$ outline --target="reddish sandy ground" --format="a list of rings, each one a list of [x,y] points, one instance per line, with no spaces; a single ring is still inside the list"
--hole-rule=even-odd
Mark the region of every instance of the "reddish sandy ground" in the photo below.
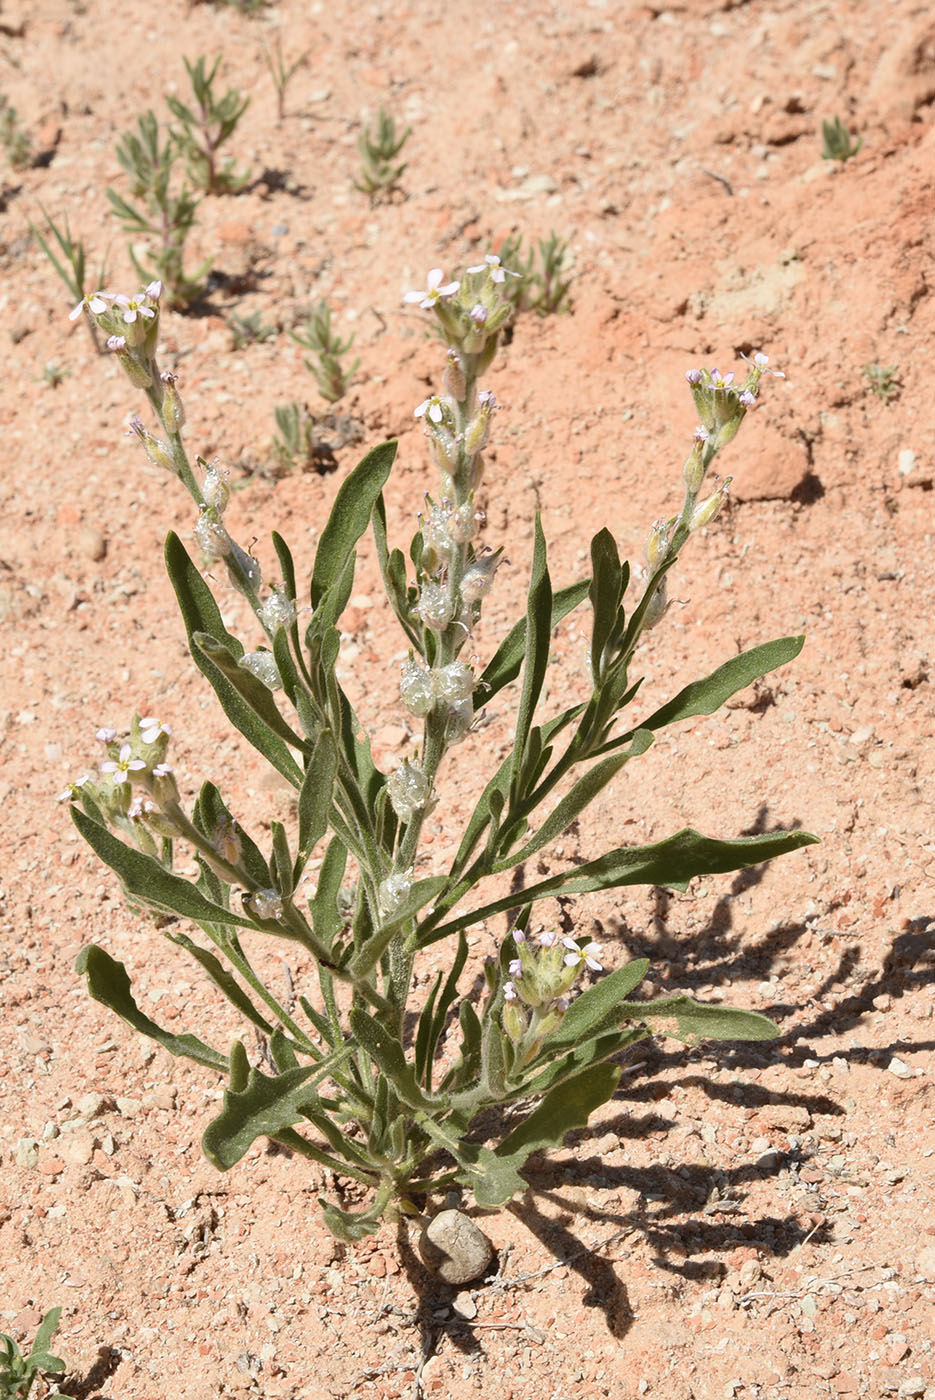
[[[935,25],[925,4],[811,0],[446,6],[280,3],[256,16],[174,0],[7,0],[0,12],[3,89],[43,151],[40,165],[4,175],[0,244],[5,354],[0,599],[4,630],[0,995],[0,1329],[28,1338],[46,1307],[64,1305],[60,1342],[78,1400],[193,1400],[246,1395],[285,1400],[494,1394],[498,1400],[718,1400],[935,1397],[931,932],[935,931],[932,689],[935,252]],[[103,191],[121,181],[114,140],[141,111],[186,81],[181,57],[224,53],[224,77],[253,98],[231,150],[255,172],[245,194],[205,200],[191,250],[218,270],[206,305],[165,319],[163,360],[180,374],[192,448],[233,470],[232,524],[272,571],[269,530],[281,530],[306,569],[337,484],[365,447],[396,433],[402,445],[388,500],[393,538],[406,541],[433,470],[412,409],[439,380],[440,346],[400,296],[434,266],[461,267],[512,233],[566,238],[575,261],[571,314],[521,318],[489,381],[501,404],[486,479],[487,540],[509,555],[475,644],[483,659],[522,604],[535,508],[542,509],[558,584],[580,575],[593,531],[607,523],[635,559],[649,521],[677,507],[680,461],[695,418],[682,374],[695,363],[740,368],[739,352],[763,349],[784,370],[723,460],[736,502],[683,556],[672,590],[679,602],[642,654],[654,703],[748,644],[804,630],[802,656],[718,715],[671,732],[564,840],[565,859],[692,825],[719,836],[802,825],[823,843],[740,877],[705,879],[683,896],[650,890],[565,906],[567,926],[603,941],[610,966],[647,954],[657,985],[758,1008],[780,1023],[781,1039],[753,1049],[651,1042],[597,1121],[531,1169],[529,1195],[483,1222],[498,1251],[498,1276],[459,1297],[426,1275],[392,1227],[359,1247],[336,1246],[319,1222],[316,1171],[260,1144],[226,1177],[201,1158],[198,1139],[222,1092],[213,1075],[155,1050],[89,999],[72,967],[92,939],[129,964],[143,1006],[165,1024],[229,1041],[241,1028],[82,846],[54,795],[95,758],[94,729],[149,711],[167,719],[186,795],[209,775],[254,824],[292,816],[292,800],[233,736],[187,654],[159,550],[169,527],[191,537],[192,510],[123,430],[140,403],[114,364],[98,357],[26,225],[45,208],[113,262],[112,286],[137,287]],[[361,422],[361,446],[337,446],[337,472],[267,473],[274,406],[297,398],[326,411],[287,328],[323,296],[362,356],[358,379],[338,411]],[[367,549],[346,626],[345,672],[387,764],[408,741],[397,689],[400,654]],[[358,130],[383,104],[413,128],[400,196],[375,208],[352,187]],[[505,724],[458,749],[430,848],[442,862]],[[280,123],[260,46],[280,35],[287,58],[308,50]],[[578,693],[585,622],[561,631],[551,701]],[[821,160],[820,122],[839,114],[865,144],[846,166]],[[257,312],[278,334],[237,350],[227,321]],[[863,370],[896,365],[894,397],[884,403]],[[478,959],[503,935],[500,924],[471,933]],[[56,387],[42,378],[49,362],[69,372]]]

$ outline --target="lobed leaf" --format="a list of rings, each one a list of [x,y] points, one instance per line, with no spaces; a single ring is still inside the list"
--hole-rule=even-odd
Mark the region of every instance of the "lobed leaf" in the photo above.
[[[166,1031],[140,1010],[132,994],[130,978],[123,963],[114,959],[100,947],[92,944],[83,949],[76,962],[76,971],[87,978],[88,989],[92,998],[114,1011],[134,1030],[156,1041],[176,1057],[187,1057],[211,1068],[223,1071],[227,1066],[227,1058],[190,1033],[178,1035]]]

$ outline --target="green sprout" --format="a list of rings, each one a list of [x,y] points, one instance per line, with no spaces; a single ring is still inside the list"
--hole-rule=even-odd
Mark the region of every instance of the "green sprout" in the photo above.
[[[62,1374],[66,1368],[65,1362],[50,1353],[48,1349],[57,1330],[62,1309],[56,1306],[46,1314],[41,1323],[29,1354],[25,1356],[15,1341],[8,1335],[0,1333],[0,1400],[27,1400],[35,1380],[41,1373]],[[71,1399],[59,1391],[59,1400]]]
[[[901,387],[898,366],[894,365],[884,366],[874,362],[863,367],[862,372],[868,381],[870,389],[886,404],[899,397]]]
[[[857,154],[863,144],[863,138],[858,138],[855,144],[840,117],[836,116],[833,122],[822,121],[823,144],[822,155],[824,159],[840,161],[842,164]]]
[[[273,82],[277,99],[277,120],[281,123],[285,116],[285,96],[287,87],[291,79],[299,68],[304,65],[308,57],[308,51],[303,51],[297,59],[287,65],[284,57],[281,36],[277,34],[273,50],[263,42],[262,49],[265,62]]]
[[[344,396],[360,363],[359,357],[349,366],[343,364],[342,359],[354,345],[354,335],[343,341],[332,328],[330,307],[322,300],[307,316],[301,330],[288,332],[295,341],[313,352],[313,358],[304,360],[305,367],[313,374],[321,394],[330,403],[334,403]]]
[[[87,277],[87,259],[85,246],[82,240],[72,239],[67,214],[58,225],[44,207],[40,204],[46,227],[45,234],[28,220],[30,230],[68,292],[71,300],[77,304],[82,303],[88,294],[105,286],[108,274],[106,258],[102,260],[97,278],[90,284]],[[91,317],[85,316],[84,320],[88,327],[96,348],[100,349],[96,323]],[[57,254],[52,243],[57,244],[58,250]]]
[[[210,194],[231,194],[241,192],[249,179],[250,171],[237,172],[234,161],[228,157],[221,163],[218,156],[220,148],[234,132],[250,101],[231,87],[220,100],[213,91],[213,84],[221,62],[220,56],[216,58],[210,70],[206,70],[206,57],[200,56],[194,64],[184,60],[194,96],[194,110],[172,94],[166,96],[167,105],[182,127],[172,133],[183,154],[188,174],[194,185]]]
[[[401,152],[411,133],[409,126],[399,135],[394,119],[381,106],[374,131],[363,129],[358,138],[358,147],[362,163],[360,175],[353,181],[355,188],[370,196],[373,203],[389,196],[398,186],[399,179],[407,167],[406,163],[394,164],[395,159]]]
[[[31,137],[20,121],[17,111],[9,102],[5,95],[0,92],[0,140],[5,150],[8,162],[13,170],[22,171],[29,168],[33,162],[33,149]]]
[[[240,350],[249,344],[261,342],[274,338],[278,333],[278,327],[263,321],[261,313],[258,311],[243,317],[234,312],[229,313],[228,321],[233,337],[235,349]]]
[[[162,137],[156,116],[151,109],[137,120],[137,131],[125,131],[117,147],[117,160],[130,178],[132,202],[112,188],[107,188],[107,196],[126,233],[145,239],[150,250],[148,266],[141,263],[134,244],[129,249],[130,259],[137,274],[145,282],[159,280],[164,284],[168,305],[183,306],[197,299],[204,289],[204,279],[210,267],[210,260],[206,260],[191,277],[184,270],[184,244],[195,223],[199,199],[184,182],[180,190],[173,192],[173,175],[178,153],[178,143],[171,132]]]

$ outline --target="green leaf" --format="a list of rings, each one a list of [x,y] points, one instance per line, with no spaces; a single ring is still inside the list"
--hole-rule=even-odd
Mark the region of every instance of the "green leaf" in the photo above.
[[[678,995],[653,1001],[622,1003],[619,1009],[623,1017],[644,1021],[659,1018],[675,1018],[678,1032],[665,1032],[689,1044],[693,1044],[702,1039],[760,1041],[775,1039],[780,1033],[774,1023],[760,1013],[718,1005],[699,1003],[684,995]]]
[[[501,644],[480,678],[479,686],[486,698],[490,698],[518,675],[526,652],[527,619],[523,618],[515,624]],[[588,581],[582,581],[559,590],[551,600],[550,632],[569,613],[575,609],[588,595]]]
[[[265,1034],[270,1034],[273,1028],[256,1007],[233,975],[212,952],[201,947],[185,934],[171,934],[172,941],[186,950],[202,967],[227,998],[242,1015]]]
[[[610,1059],[632,1044],[648,1037],[652,1032],[644,1025],[629,1026],[624,1030],[612,1031],[594,1036],[554,1059],[548,1060],[548,1044],[530,1068],[535,1071],[531,1078],[525,1080],[518,1086],[517,1097],[540,1094],[563,1083],[582,1069]]]
[[[436,1006],[435,1001],[442,975],[440,972],[431,994],[425,1005],[419,1021],[415,1051],[417,1077],[431,1090],[432,1063],[447,1013],[457,994],[457,983],[466,962],[468,949],[466,937],[462,932],[459,936],[458,950],[446,980],[441,996]]]
[[[400,549],[389,550],[385,505],[382,493],[377,497],[372,514],[372,525],[378,558],[387,595],[399,622],[413,646],[421,656],[424,651],[421,634],[411,620],[411,603],[404,555]]]
[[[190,638],[193,656],[198,652],[223,676],[262,723],[281,739],[293,747],[307,752],[308,742],[295,732],[283,717],[273,699],[273,694],[263,682],[239,664],[242,649],[238,654],[206,632],[195,631]]]
[[[558,894],[577,894],[644,883],[683,891],[694,876],[723,873],[744,868],[818,842],[818,838],[806,832],[780,832],[733,840],[711,839],[688,827],[663,840],[646,846],[618,848],[597,859],[561,872],[539,883],[466,913],[447,923],[428,930],[420,937],[419,946],[424,947],[463,928],[514,907],[520,898],[528,903]]]
[[[242,866],[257,889],[269,888],[273,883],[268,863],[257,845],[234,818],[214,783],[204,782],[194,807],[193,820],[198,830],[213,843],[221,826],[229,826],[236,834],[240,847],[240,857],[235,863]]]
[[[299,850],[297,860],[297,880],[312,849],[327,831],[337,767],[337,752],[331,730],[324,730],[319,737],[307,766],[299,796],[298,810],[299,830]]]
[[[613,1096],[621,1072],[618,1066],[599,1064],[590,1067],[550,1091],[536,1110],[492,1151],[483,1147],[477,1151],[477,1161],[462,1178],[469,1181],[478,1204],[489,1207],[501,1206],[519,1192],[526,1190],[528,1185],[518,1174],[518,1170],[534,1152],[561,1144],[566,1133],[575,1127],[584,1126],[594,1110]]]
[[[382,1207],[378,1214],[375,1210],[359,1212],[345,1211],[329,1202],[323,1197],[319,1197],[318,1202],[323,1214],[326,1226],[337,1239],[347,1242],[355,1242],[375,1233],[380,1229],[382,1222]]]
[[[187,1033],[179,1035],[168,1033],[138,1008],[132,993],[130,979],[124,964],[114,959],[100,947],[92,944],[83,949],[76,962],[76,972],[87,977],[88,989],[92,998],[116,1013],[134,1030],[156,1041],[176,1057],[187,1057],[211,1068],[223,1071],[227,1067],[228,1059],[195,1036]]]
[[[605,527],[592,538],[591,547],[592,579],[589,586],[589,597],[593,611],[591,653],[591,665],[594,684],[599,685],[601,678],[601,661],[604,651],[617,623],[623,588],[623,575],[615,539]]]
[[[267,690],[265,699],[257,692],[253,693],[261,712],[244,699],[240,687],[234,685],[194,639],[196,633],[209,635],[221,649],[236,660],[243,654],[243,648],[237,639],[227,632],[212,594],[192,562],[177,535],[169,533],[165,549],[166,565],[181,611],[193,659],[213,688],[225,713],[241,734],[297,788],[301,785],[302,773],[278,728],[286,724]],[[238,667],[241,678],[249,675]]]
[[[363,944],[352,965],[353,975],[358,978],[363,977],[378,963],[393,936],[402,925],[422,908],[433,900],[448,885],[448,876],[433,876],[414,882],[406,898]]]
[[[545,1048],[550,1052],[574,1046],[599,1032],[621,1024],[625,1017],[619,1013],[619,1007],[646,975],[649,965],[649,959],[638,959],[612,972],[587,988],[571,1003],[560,1024],[548,1038]]]
[[[795,658],[804,646],[805,636],[791,636],[758,646],[731,659],[702,680],[689,685],[647,719],[641,722],[641,728],[656,730],[673,723],[695,716],[712,714],[734,694],[758,678]]]
[[[523,767],[535,709],[545,677],[551,641],[552,590],[548,570],[545,539],[540,518],[537,514],[535,525],[535,542],[527,605],[523,680],[517,715],[511,770],[511,788],[516,791]]]
[[[347,1047],[310,1066],[288,1070],[271,1078],[253,1067],[243,1088],[230,1088],[225,1092],[223,1110],[205,1129],[202,1139],[202,1147],[206,1157],[220,1170],[228,1170],[240,1160],[259,1136],[275,1137],[304,1118],[304,1104],[316,1109],[318,1104],[316,1086],[352,1053]]]
[[[36,1333],[31,1350],[29,1359],[42,1369],[56,1374],[66,1369],[62,1363],[52,1366],[45,1364],[43,1357],[58,1363],[58,1358],[49,1357],[48,1355],[52,1340],[59,1326],[62,1309],[59,1305],[49,1310],[43,1318]]]
[[[196,922],[245,927],[255,927],[252,921],[206,899],[194,884],[165,870],[157,860],[127,845],[105,828],[88,818],[84,812],[73,806],[71,810],[73,821],[84,838],[105,864],[116,872],[127,895],[161,912],[185,916]]]
[[[272,865],[275,872],[274,886],[285,899],[291,898],[295,888],[293,861],[284,824],[275,820],[270,823],[273,838]]]
[[[388,441],[372,449],[345,480],[338,492],[328,521],[321,535],[316,554],[311,585],[311,600],[313,608],[317,608],[326,592],[341,573],[356,544],[366,529],[376,502],[389,476],[397,450],[396,441]]]
[[[325,947],[332,948],[335,939],[344,927],[344,919],[338,904],[348,855],[346,846],[335,836],[329,843],[319,871],[316,893],[308,902],[315,934]]]
[[[607,785],[630,759],[647,751],[654,741],[653,733],[640,728],[634,735],[630,748],[625,752],[596,763],[580,778],[560,801],[535,834],[519,851],[515,851],[495,864],[493,873],[513,867],[559,836]]]
[[[353,1034],[360,1045],[370,1056],[391,1083],[402,1101],[410,1107],[424,1111],[435,1111],[439,1106],[440,1100],[424,1093],[418,1084],[414,1068],[406,1060],[402,1045],[382,1024],[361,1007],[350,1010],[350,1023]]]

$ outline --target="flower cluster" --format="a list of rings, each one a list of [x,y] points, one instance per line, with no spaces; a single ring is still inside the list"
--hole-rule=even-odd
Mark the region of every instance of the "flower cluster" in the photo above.
[[[108,727],[98,728],[96,737],[104,746],[107,756],[98,764],[98,774],[85,773],[58,795],[58,801],[86,801],[98,809],[146,849],[151,845],[151,835],[141,832],[140,823],[145,822],[160,835],[171,835],[174,829],[169,813],[179,796],[172,767],[166,761],[166,752],[171,731],[170,726],[154,716],[134,717],[128,738],[119,741],[116,730]]]
[[[602,946],[592,941],[582,942],[569,937],[559,938],[554,931],[544,931],[532,944],[523,930],[513,930],[512,939],[517,955],[506,963],[509,978],[502,983],[503,1002],[502,1023],[505,1034],[514,1049],[516,1069],[522,1069],[538,1054],[546,1038],[560,1023],[570,1003],[570,996],[583,970],[603,971]]]
[[[759,351],[750,359],[744,355],[751,368],[745,380],[737,384],[734,371],[723,372],[715,368],[708,370],[694,368],[685,373],[701,420],[701,428],[707,435],[711,448],[715,450],[726,445],[737,433],[747,410],[756,403],[758,385],[764,373],[784,379],[782,372],[767,368],[769,357]]]

